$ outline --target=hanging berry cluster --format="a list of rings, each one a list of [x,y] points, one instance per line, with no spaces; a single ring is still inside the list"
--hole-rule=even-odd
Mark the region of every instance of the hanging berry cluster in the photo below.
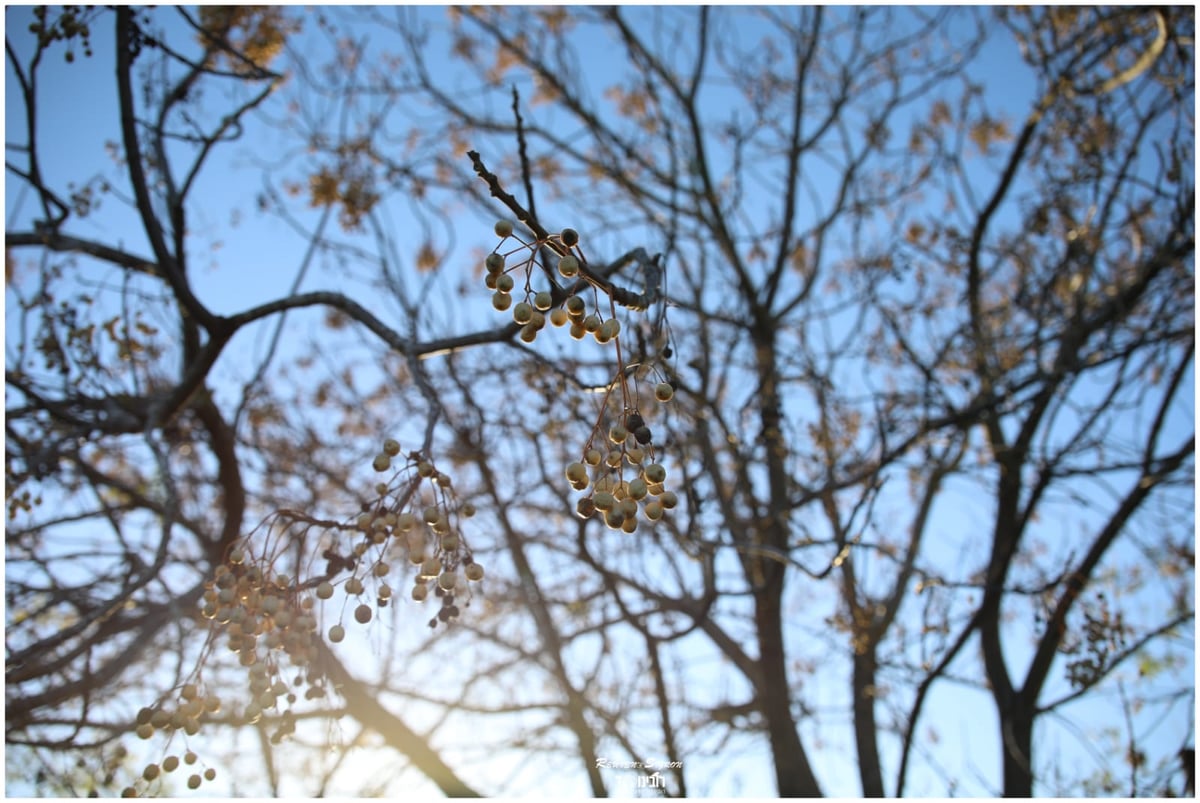
[[[234,716],[246,725],[269,721],[271,743],[278,743],[295,732],[296,710],[301,692],[305,701],[327,697],[326,681],[318,665],[322,632],[332,644],[345,640],[347,612],[360,625],[371,623],[377,608],[388,607],[394,593],[388,581],[406,561],[417,569],[410,597],[419,604],[433,594],[441,605],[428,624],[448,623],[459,616],[459,599],[465,595],[464,608],[472,599],[469,584],[485,577],[457,524],[475,513],[471,503],[458,503],[449,477],[416,451],[400,459],[400,444],[388,438],[371,463],[377,473],[393,472],[389,480],[375,483],[373,496],[349,522],[318,520],[298,510],[280,510],[264,521],[265,538],[256,529],[234,547],[206,585],[199,614],[212,625],[205,653],[217,648],[221,639],[245,670],[249,697]],[[136,734],[144,740],[167,733],[168,747],[179,731],[186,737],[197,734],[206,718],[221,711],[223,701],[213,688],[208,690],[200,677],[204,659],[178,692],[178,699],[142,709],[136,716]],[[275,565],[297,532],[318,527],[326,544],[309,578],[303,580],[275,570]],[[126,797],[150,792],[159,778],[179,767],[180,757],[166,750],[165,758],[145,767],[140,781],[124,790]],[[216,776],[212,768],[188,776],[187,785],[191,790]],[[190,750],[183,755],[183,764],[192,766],[198,759]],[[344,596],[339,607],[333,600],[339,589]]]
[[[653,435],[640,410],[639,372],[628,372],[621,346],[621,327],[612,293],[589,273],[578,232],[570,228],[527,241],[514,234],[512,222],[501,220],[494,227],[501,241],[485,260],[485,285],[493,291],[492,304],[499,312],[511,309],[514,322],[521,326],[519,337],[531,344],[548,323],[556,327],[569,326],[569,335],[577,341],[590,337],[603,346],[612,345],[615,357],[615,378],[607,387],[602,410],[614,409],[613,420],[606,424],[604,412],[600,415],[578,461],[568,464],[565,475],[573,489],[588,493],[577,502],[576,511],[582,518],[601,517],[608,527],[631,533],[637,529],[639,514],[655,522],[678,503],[677,494],[664,488],[666,469],[657,462]],[[674,385],[661,380],[653,386],[653,396],[658,403],[668,403],[674,397]],[[534,277],[539,274],[556,275],[567,282],[563,287],[552,281],[549,289],[535,290]],[[552,254],[557,261],[552,272],[542,262],[542,254]],[[514,304],[514,292],[523,299]]]

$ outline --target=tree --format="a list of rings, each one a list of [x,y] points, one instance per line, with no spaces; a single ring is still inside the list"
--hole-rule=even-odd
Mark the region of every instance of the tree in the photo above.
[[[642,783],[679,795],[735,790],[738,773],[769,771],[779,796],[977,792],[1020,795],[1176,791],[1193,726],[1153,729],[1195,699],[1192,685],[1193,19],[1190,10],[598,9],[323,10],[307,16],[274,7],[91,11],[36,9],[7,39],[10,94],[22,102],[9,145],[7,415],[6,742],[40,789],[178,791],[227,766],[235,791],[368,794],[421,775],[447,795],[529,792],[544,774],[575,794],[631,794]],[[104,131],[115,167],[77,176],[45,109],[77,51],[115,65],[118,113]],[[274,225],[271,251],[212,257],[239,270],[237,293],[221,291],[201,249],[252,200],[254,225]],[[1110,706],[1124,721],[1091,771],[1064,771],[1054,728]],[[988,724],[991,764],[957,754],[943,738],[963,700]],[[341,744],[396,757],[396,769],[363,781]],[[999,92],[993,79],[997,51],[1021,54]],[[228,748],[227,734],[248,734],[257,752]]]

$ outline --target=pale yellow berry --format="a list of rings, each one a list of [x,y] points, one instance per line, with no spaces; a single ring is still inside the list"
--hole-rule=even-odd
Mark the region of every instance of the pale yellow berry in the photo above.
[[[595,466],[600,464],[604,457],[603,453],[599,449],[591,448],[585,453],[584,462],[591,466]]]
[[[648,502],[645,506],[644,511],[647,518],[652,521],[657,521],[663,516],[664,510],[662,503],[656,500]]]
[[[480,581],[484,576],[484,569],[479,563],[472,563],[465,568],[465,574],[468,580],[473,581]]]
[[[613,494],[606,491],[602,491],[594,494],[592,501],[597,510],[606,511],[610,511],[617,502]]]
[[[573,278],[578,275],[580,266],[577,258],[573,255],[568,254],[560,259],[558,265],[558,270],[561,275],[566,278]]]
[[[582,317],[586,308],[585,300],[578,296],[570,296],[565,303],[565,307],[569,315],[573,317]]]
[[[556,327],[564,326],[569,321],[569,316],[567,312],[560,308],[555,308],[550,315],[550,323]]]
[[[457,583],[457,574],[450,572],[445,572],[438,577],[438,583],[439,587],[446,591],[454,589]]]
[[[659,498],[664,508],[668,509],[672,509],[676,507],[678,503],[678,498],[676,493],[672,491],[665,491]]]
[[[663,382],[657,384],[654,391],[656,399],[661,402],[668,402],[673,398],[674,390],[672,386],[669,383]]]
[[[421,570],[421,576],[428,577],[436,577],[441,571],[442,566],[441,561],[436,558],[429,558],[422,563]]]
[[[504,270],[505,263],[505,259],[503,255],[498,253],[490,253],[485,260],[485,266],[488,272],[493,274],[497,274]]]
[[[375,471],[380,472],[386,471],[390,468],[391,462],[390,458],[387,454],[380,453],[375,457],[372,465]]]
[[[645,467],[644,472],[644,476],[648,483],[661,483],[665,480],[666,474],[665,468],[661,464],[654,463]]]
[[[496,292],[492,298],[492,303],[494,308],[499,311],[504,311],[508,309],[512,302],[512,297],[506,292]]]
[[[333,625],[328,632],[328,637],[331,642],[335,643],[339,643],[344,640],[345,634],[345,630],[343,626],[339,624],[340,625]]]
[[[512,313],[514,321],[519,324],[526,324],[532,319],[533,309],[529,303],[522,301],[515,305]]]
[[[494,230],[496,235],[502,238],[505,238],[511,236],[513,232],[513,224],[507,220],[500,220],[495,223]]]
[[[356,607],[354,614],[355,619],[358,623],[363,624],[370,622],[373,612],[370,606],[365,604],[361,604]]]
[[[424,584],[418,584],[413,587],[412,594],[413,600],[419,602],[424,601],[428,595],[428,586]]]
[[[383,446],[383,453],[389,456],[396,456],[400,451],[400,445],[396,440],[389,438],[384,441]]]
[[[501,293],[510,294],[515,285],[515,283],[511,275],[503,274],[496,277],[496,290]]]
[[[545,311],[550,309],[553,303],[553,301],[551,293],[547,291],[539,291],[534,298],[534,308],[540,311]]]
[[[348,594],[355,595],[361,594],[364,590],[364,586],[361,580],[356,577],[350,577],[345,584],[345,589]]]
[[[519,336],[522,341],[526,343],[531,343],[535,341],[538,333],[538,328],[531,323],[527,323],[521,328]]]

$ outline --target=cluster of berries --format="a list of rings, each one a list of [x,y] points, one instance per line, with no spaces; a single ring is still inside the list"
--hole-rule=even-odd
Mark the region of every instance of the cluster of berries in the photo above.
[[[454,526],[455,518],[471,518],[475,513],[475,507],[469,502],[459,504],[455,498],[450,477],[436,469],[433,464],[415,452],[409,454],[406,468],[415,473],[418,485],[403,480],[397,487],[382,482],[376,485],[377,501],[366,506],[357,521],[357,528],[367,536],[359,554],[365,553],[367,546],[392,543],[406,551],[410,563],[418,568],[411,594],[413,601],[422,602],[432,594],[441,601],[439,610],[429,623],[430,627],[454,620],[460,613],[455,594],[466,585],[460,581],[480,582],[485,574],[483,566],[476,561],[459,527]],[[388,471],[401,449],[396,441],[388,439],[372,464],[377,472]],[[377,577],[385,577],[390,570],[381,557],[370,572]],[[428,482],[427,493],[421,494],[420,483]],[[391,592],[385,584],[381,584],[380,591]]]
[[[485,284],[493,293],[492,302],[495,309],[505,311],[510,309],[514,321],[521,326],[520,337],[525,343],[532,343],[548,322],[557,327],[568,325],[571,336],[579,341],[590,334],[598,343],[605,344],[614,341],[620,333],[620,322],[614,315],[604,318],[598,306],[590,313],[583,297],[572,290],[564,299],[550,290],[534,291],[532,285],[533,274],[539,265],[539,255],[544,245],[558,255],[556,271],[559,276],[571,282],[574,289],[581,290],[589,286],[582,274],[581,259],[583,255],[579,247],[579,234],[573,229],[567,228],[543,241],[525,242],[514,236],[511,222],[501,221],[495,225],[495,233],[502,238],[501,247],[511,238],[520,244],[508,252],[494,251],[485,258]],[[513,273],[523,274],[522,292],[523,300],[514,303],[513,292],[517,288]],[[508,265],[510,256],[524,252],[523,259]]]
[[[609,316],[604,318],[598,301],[604,287],[589,274],[577,231],[567,227],[558,234],[527,242],[514,235],[512,222],[501,220],[494,227],[502,242],[485,258],[486,286],[493,291],[493,306],[502,312],[511,308],[514,321],[522,326],[520,337],[526,342],[533,342],[548,320],[554,326],[570,325],[569,333],[577,341],[590,335],[600,345],[615,345],[616,377],[607,390],[609,395],[619,386],[622,396],[618,421],[605,432],[602,420],[597,423],[579,461],[566,467],[566,477],[574,489],[590,493],[577,504],[577,513],[587,519],[599,513],[610,528],[633,532],[637,527],[639,507],[647,520],[655,521],[679,502],[675,493],[664,490],[665,469],[655,461],[652,433],[638,409],[637,387],[632,388],[620,346],[621,323],[616,316],[616,303],[609,296]],[[532,281],[544,248],[558,256],[556,274],[569,282],[565,291],[533,290]],[[655,400],[664,404],[674,397],[674,385],[664,381],[653,386]],[[513,305],[512,293],[517,284],[512,273],[523,274],[523,300]],[[630,481],[624,478],[625,467],[632,467],[637,474]],[[507,252],[501,250],[512,239],[519,244]],[[591,311],[584,295],[590,289],[593,302]],[[509,257],[520,253],[523,257],[509,266]]]
[[[210,647],[222,632],[230,649],[247,672],[250,697],[237,719],[251,725],[273,712],[271,742],[277,743],[294,732],[296,719],[293,707],[303,686],[305,701],[327,696],[324,677],[314,668],[321,635],[319,601],[332,600],[339,584],[357,623],[367,625],[394,594],[386,579],[405,558],[418,569],[410,598],[421,603],[432,593],[442,604],[429,626],[452,621],[460,614],[455,595],[471,582],[483,580],[484,572],[452,521],[474,515],[472,504],[455,502],[451,479],[418,453],[410,453],[390,482],[376,482],[374,501],[364,503],[360,513],[349,523],[318,521],[296,511],[278,511],[270,520],[290,524],[321,525],[334,534],[348,535],[352,543],[348,550],[335,543],[323,551],[324,574],[305,581],[274,571],[268,543],[260,546],[257,559],[250,550],[251,538],[233,548],[204,589],[200,616],[214,625],[209,637]],[[199,732],[204,716],[219,712],[223,701],[214,693],[203,694],[197,682],[184,684],[176,704],[142,709],[137,715],[136,734],[146,740],[161,732],[183,731],[188,737]],[[401,450],[396,440],[386,439],[371,465],[379,473],[390,471]],[[178,767],[180,758],[170,755],[146,767],[142,778],[147,784]],[[340,621],[324,630],[331,643],[343,642],[347,631]],[[214,769],[188,778],[188,788],[198,788],[202,778],[213,779]],[[368,581],[373,585],[374,606],[364,600]],[[285,674],[285,659],[296,669],[290,683]],[[184,764],[193,764],[197,758],[190,752],[184,756]],[[137,796],[139,790],[131,785],[124,794]]]
[[[634,411],[625,415],[622,423],[614,424],[602,438],[596,430],[584,448],[582,460],[568,464],[564,474],[574,490],[589,492],[577,502],[576,511],[583,519],[599,515],[610,529],[620,529],[628,533],[636,531],[638,524],[639,502],[641,514],[650,522],[656,521],[678,504],[677,493],[665,489],[666,469],[654,460],[652,433],[640,413]],[[634,475],[629,481],[624,477],[626,468],[632,468]]]

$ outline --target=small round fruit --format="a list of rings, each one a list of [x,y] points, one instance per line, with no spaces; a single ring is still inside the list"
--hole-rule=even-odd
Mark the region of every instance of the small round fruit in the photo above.
[[[584,462],[591,466],[595,466],[600,464],[604,457],[603,453],[599,449],[591,448],[585,453]]]
[[[521,328],[519,336],[521,340],[526,343],[531,343],[535,341],[539,330],[533,323],[527,323]]]
[[[511,275],[504,274],[497,277],[496,284],[497,291],[505,293],[510,293],[514,287],[515,283]]]
[[[121,795],[124,798],[134,798],[138,797],[138,793],[135,787],[129,786],[123,789]]]
[[[457,583],[457,575],[452,572],[445,572],[438,577],[438,586],[445,591],[449,591],[455,588]]]
[[[456,552],[460,545],[461,539],[459,535],[455,533],[448,533],[440,538],[440,543],[441,549],[446,552],[451,553]]]
[[[648,483],[661,483],[665,480],[667,472],[664,467],[660,464],[655,463],[645,467],[644,474],[645,478]]]
[[[506,292],[499,291],[492,295],[492,306],[498,311],[505,311],[512,305],[512,297]]]
[[[178,757],[174,755],[170,755],[165,757],[162,763],[162,769],[167,772],[172,772],[178,768],[180,762]]]
[[[377,563],[372,570],[374,576],[382,578],[386,576],[389,572],[391,567],[388,563],[382,561]]]
[[[441,571],[442,566],[441,561],[436,558],[428,558],[422,565],[420,572],[421,576],[426,577],[436,577]]]
[[[317,586],[316,593],[317,597],[323,600],[328,600],[333,596],[334,590],[333,586],[329,581],[324,581]]]
[[[158,777],[160,773],[160,766],[154,763],[151,763],[146,766],[143,771],[142,776],[147,782],[152,781]]]
[[[577,515],[585,519],[590,518],[596,512],[596,507],[592,499],[588,498],[583,498],[578,501],[576,507]]]
[[[199,788],[202,782],[201,776],[198,774],[193,774],[188,777],[187,784],[188,788],[194,790]]]
[[[511,236],[513,232],[513,226],[511,222],[507,220],[500,220],[495,223],[494,230],[496,235],[502,238],[505,238]]]
[[[671,400],[674,394],[674,389],[669,383],[663,382],[657,384],[654,391],[656,399],[661,402],[667,402]]]
[[[656,521],[662,518],[664,511],[662,503],[656,500],[646,503],[644,510],[647,520]]]
[[[616,500],[612,493],[604,491],[595,493],[592,499],[595,508],[602,511],[610,511],[616,503]]]
[[[395,439],[387,438],[383,444],[383,452],[389,456],[396,456],[400,451],[400,445]]]
[[[517,304],[513,308],[513,318],[516,323],[522,324],[529,323],[532,318],[533,309],[528,303],[523,301]]]
[[[553,326],[560,327],[566,325],[569,319],[568,313],[564,310],[560,308],[555,308],[550,315],[550,321]]]
[[[465,568],[465,575],[469,581],[480,581],[484,576],[484,569],[479,563],[472,563]]]
[[[414,601],[421,602],[427,598],[428,594],[428,586],[422,583],[414,586],[412,590],[412,597]]]
[[[678,497],[676,493],[672,491],[666,491],[659,497],[665,509],[672,509],[676,507],[678,503]]]
[[[363,593],[364,588],[362,581],[356,577],[352,577],[347,580],[345,585],[346,593],[356,595]]]
[[[648,491],[647,483],[640,477],[629,482],[628,489],[628,495],[630,499],[639,500],[646,496]]]
[[[577,231],[572,228],[564,228],[560,234],[560,238],[563,244],[568,247],[573,247],[579,243],[579,235]]]
[[[344,640],[345,634],[345,630],[343,626],[339,624],[331,627],[328,632],[329,640],[334,643],[339,643]]]
[[[387,471],[391,465],[390,457],[387,454],[381,453],[375,457],[372,465],[375,471],[380,472]]]
[[[356,621],[361,624],[366,624],[371,620],[373,613],[371,607],[365,604],[361,604],[355,608],[354,616]]]
[[[498,253],[490,253],[485,260],[485,267],[489,273],[497,274],[504,270],[505,264],[505,259],[503,255]]]
[[[576,340],[581,340],[588,334],[582,324],[574,323],[570,326],[569,333],[570,337]]]
[[[214,780],[216,776],[216,772],[215,769],[210,767],[205,770],[204,774],[204,778],[210,782]]]
[[[184,762],[189,765],[195,764],[199,757],[194,752],[189,750],[185,753],[184,758]]]
[[[569,315],[575,317],[582,317],[585,311],[586,307],[585,301],[580,296],[570,296],[565,303],[565,307]]]
[[[550,309],[553,304],[553,298],[551,293],[547,291],[541,291],[536,293],[534,299],[534,307],[540,311],[545,311]]]
[[[587,315],[583,322],[583,327],[587,332],[594,333],[601,328],[602,323],[598,315],[593,313],[588,315]]]
[[[615,444],[620,444],[624,442],[628,436],[628,431],[624,426],[617,424],[612,427],[609,432],[609,439]]]
[[[568,254],[560,259],[558,266],[559,273],[565,278],[573,278],[578,275],[580,266],[577,258],[573,255]]]
[[[155,732],[154,726],[149,723],[145,723],[137,726],[135,732],[139,739],[147,740],[153,737]]]
[[[573,462],[568,464],[565,470],[565,475],[568,480],[573,481],[586,480],[588,475],[587,468],[582,462]]]

